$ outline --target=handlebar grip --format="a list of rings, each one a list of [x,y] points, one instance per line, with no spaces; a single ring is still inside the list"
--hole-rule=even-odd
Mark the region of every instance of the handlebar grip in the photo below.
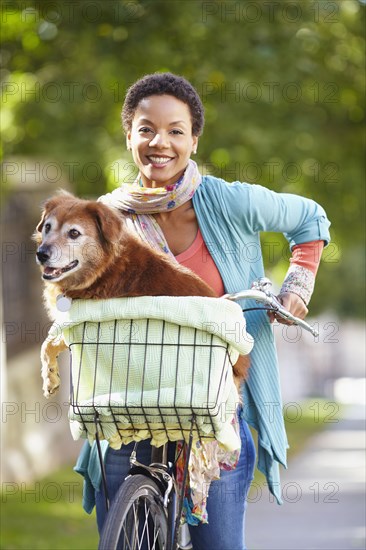
[[[227,294],[222,297],[232,301],[237,301],[241,299],[251,299],[264,304],[270,308],[270,310],[278,314],[283,318],[291,321],[300,326],[309,332],[315,337],[319,336],[319,332],[303,320],[294,316],[282,306],[282,305],[274,294],[253,287],[252,289],[232,294]]]
[[[278,307],[278,310],[275,312],[285,319],[292,321],[297,325],[303,328],[311,333],[314,337],[318,337],[319,336],[319,332],[314,328],[310,326],[307,322],[293,315],[282,307]]]

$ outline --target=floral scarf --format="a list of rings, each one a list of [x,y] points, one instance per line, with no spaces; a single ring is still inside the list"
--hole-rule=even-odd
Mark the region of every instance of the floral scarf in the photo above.
[[[158,188],[149,188],[141,186],[139,174],[134,183],[124,183],[118,188],[111,193],[101,196],[99,201],[119,209],[125,213],[128,227],[136,233],[144,241],[152,247],[164,252],[174,258],[169,248],[163,233],[153,215],[156,213],[172,211],[191,199],[201,182],[201,177],[196,163],[191,158],[183,175],[176,183]]]

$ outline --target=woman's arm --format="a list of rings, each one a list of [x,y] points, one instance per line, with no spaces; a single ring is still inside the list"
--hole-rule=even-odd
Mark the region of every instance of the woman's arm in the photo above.
[[[300,318],[304,318],[308,312],[307,307],[314,287],[315,277],[318,267],[323,247],[330,241],[329,229],[330,223],[323,208],[314,201],[297,195],[282,193],[277,193],[261,186],[237,182],[231,184],[227,184],[221,180],[224,185],[222,189],[222,197],[228,217],[248,234],[264,231],[279,232],[283,233],[289,244],[292,254],[289,269],[280,292],[279,299],[289,311]]]
[[[305,318],[308,312],[307,306],[310,300],[314,288],[315,278],[319,265],[324,244],[324,241],[314,241],[295,246],[292,250],[292,256],[290,259],[290,267],[284,281],[278,298],[286,309],[287,309],[294,315],[301,318]],[[274,314],[269,313],[270,321],[273,322],[275,318]],[[283,318],[280,322],[284,322]]]
[[[228,216],[248,233],[255,233],[263,231],[278,232],[283,233],[289,243],[290,248],[303,243],[322,240],[327,244],[330,240],[329,229],[330,223],[323,208],[313,200],[292,194],[284,193],[277,193],[259,185],[235,182],[222,188],[223,196]]]

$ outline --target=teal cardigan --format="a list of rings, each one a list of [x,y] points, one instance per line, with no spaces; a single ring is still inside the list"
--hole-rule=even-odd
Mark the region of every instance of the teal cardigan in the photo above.
[[[264,275],[264,270],[260,242],[260,231],[282,232],[289,243],[290,248],[297,244],[318,240],[324,240],[326,244],[330,241],[329,229],[330,224],[322,207],[312,200],[290,194],[276,193],[258,185],[235,182],[230,184],[221,179],[207,175],[193,197],[194,208],[205,243],[220,273],[227,293],[236,292],[250,287],[253,280]],[[272,329],[266,313],[262,311],[246,312],[247,331],[256,339],[251,355],[251,366],[249,379],[243,388],[243,414],[248,423],[258,431],[258,468],[265,474],[269,488],[280,504],[281,492],[279,473],[279,463],[286,467],[286,450],[288,445],[284,426],[277,357]],[[245,307],[253,306],[246,300]]]
[[[283,232],[291,247],[298,244],[322,239],[326,244],[330,241],[329,229],[330,224],[322,207],[312,200],[290,194],[276,193],[258,185],[235,182],[230,184],[221,179],[205,175],[193,198],[193,205],[204,241],[221,275],[226,292],[230,293],[249,288],[253,280],[264,275],[264,270],[260,242],[260,231]],[[262,311],[246,312],[247,330],[256,340],[251,356],[251,366],[249,379],[243,387],[243,414],[246,421],[258,431],[258,467],[266,477],[269,488],[276,498],[278,503],[282,503],[279,473],[279,463],[286,467],[286,450],[288,445],[284,426],[277,357],[272,329],[266,313]],[[90,512],[93,506],[93,488],[99,488],[100,475],[95,449],[85,444],[74,469],[85,476],[84,507]],[[252,305],[246,300],[245,307]],[[103,441],[103,452],[107,447]]]

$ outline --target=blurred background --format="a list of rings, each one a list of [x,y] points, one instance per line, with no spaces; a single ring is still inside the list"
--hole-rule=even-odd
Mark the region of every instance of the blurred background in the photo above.
[[[365,2],[360,0],[328,1],[197,1],[161,0],[72,1],[39,1],[4,1],[1,5],[1,102],[2,162],[1,174],[2,294],[1,386],[2,398],[2,503],[7,513],[2,548],[49,548],[51,539],[53,548],[93,548],[96,544],[94,520],[82,514],[80,501],[81,481],[70,469],[80,447],[70,437],[67,418],[68,380],[68,357],[62,359],[63,390],[59,396],[47,402],[41,392],[39,349],[49,327],[42,300],[42,284],[34,257],[35,246],[30,238],[40,217],[41,202],[61,187],[84,197],[95,197],[136,176],[121,127],[120,112],[127,87],[147,72],[170,71],[185,76],[198,90],[205,106],[206,122],[196,159],[202,171],[225,179],[259,183],[276,191],[300,194],[320,202],[331,221],[332,242],[324,252],[311,305],[311,320],[319,326],[319,338],[315,340],[293,329],[274,326],[280,352],[284,403],[300,403],[303,418],[313,419],[302,433],[297,423],[291,443],[296,450],[311,432],[325,427],[320,420],[347,406],[363,403],[365,392],[364,270],[365,202],[364,132]],[[267,273],[278,287],[286,272],[289,255],[287,242],[275,233],[262,235]],[[19,528],[18,519],[28,518],[27,527]],[[293,424],[293,409],[287,420]]]

